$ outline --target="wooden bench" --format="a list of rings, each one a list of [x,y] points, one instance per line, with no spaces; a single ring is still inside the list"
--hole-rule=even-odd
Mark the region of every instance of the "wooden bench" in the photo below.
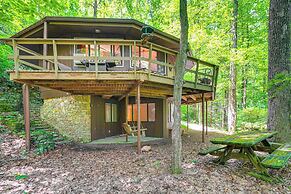
[[[197,154],[201,155],[205,155],[210,154],[214,152],[216,152],[220,150],[224,149],[228,146],[224,145],[222,146],[213,146],[208,148],[204,150],[202,150]]]
[[[277,149],[269,155],[261,162],[263,166],[268,167],[266,168],[280,169],[288,165],[288,161],[291,157],[291,144],[286,144],[284,145],[283,145]]]

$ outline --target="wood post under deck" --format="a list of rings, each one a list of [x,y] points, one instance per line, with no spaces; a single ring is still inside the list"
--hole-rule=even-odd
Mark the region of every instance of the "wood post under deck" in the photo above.
[[[47,22],[44,22],[43,37],[45,39],[47,39]],[[47,56],[47,44],[43,44],[43,56]],[[46,70],[47,66],[47,61],[45,60],[43,60],[43,68],[45,68]],[[50,68],[49,66],[48,68]]]
[[[127,94],[125,97],[125,123],[128,124],[128,98],[129,98]],[[126,135],[126,142],[128,142],[128,135]]]
[[[205,121],[206,125],[205,123],[206,131],[206,135],[208,135],[208,104],[206,99],[205,104],[205,113],[206,111]]]
[[[204,123],[205,125],[204,116],[204,104],[205,98],[204,97],[204,93],[202,93],[202,105],[201,110],[202,108],[201,112],[202,110],[201,114],[202,112],[202,141],[204,144],[205,140],[205,130]]]
[[[187,133],[189,129],[189,106],[187,102]]]
[[[140,129],[141,125],[141,121],[140,106],[140,82],[137,86],[137,153],[140,154],[141,154],[141,136],[140,138],[141,134]]]
[[[23,105],[24,115],[25,131],[26,136],[25,137],[26,144],[26,148],[29,152],[30,148],[30,138],[31,140],[30,133],[30,117],[29,100],[29,86],[27,84],[23,84],[23,88],[22,86],[23,92]]]

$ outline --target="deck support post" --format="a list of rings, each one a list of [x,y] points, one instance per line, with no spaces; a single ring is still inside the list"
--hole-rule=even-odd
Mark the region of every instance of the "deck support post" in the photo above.
[[[45,39],[47,39],[47,22],[44,22],[43,37]],[[47,44],[43,44],[43,56],[47,56]],[[47,67],[46,60],[43,60],[43,68],[46,69],[47,69]]]
[[[128,124],[128,98],[129,98],[127,94],[125,97],[125,123]],[[128,136],[126,133],[126,142],[128,142]]]
[[[202,141],[204,144],[205,140],[205,130],[204,123],[205,125],[204,116],[204,101],[205,101],[204,97],[204,93],[202,93],[202,105],[201,109],[202,123]]]
[[[23,92],[23,104],[24,116],[25,130],[25,134],[26,148],[28,152],[30,149],[30,138],[31,140],[30,133],[30,117],[29,100],[29,86],[27,84],[23,84],[22,88]]]
[[[137,153],[140,154],[141,154],[141,133],[140,129],[141,127],[140,106],[140,82],[137,86]]]
[[[205,115],[206,113],[205,119],[205,121],[206,125],[205,123],[206,131],[206,135],[208,135],[208,103],[206,99],[205,104]]]
[[[189,106],[187,102],[187,133],[189,129]]]

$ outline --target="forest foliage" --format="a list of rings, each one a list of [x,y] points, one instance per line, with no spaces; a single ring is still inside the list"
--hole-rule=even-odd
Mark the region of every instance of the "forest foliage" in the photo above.
[[[268,81],[267,83],[268,55],[268,14],[269,0],[261,0],[253,1],[249,0],[239,1],[238,14],[238,42],[237,55],[231,56],[231,41],[232,37],[231,33],[232,11],[232,1],[214,0],[188,0],[188,6],[189,28],[189,41],[192,51],[194,57],[219,65],[220,67],[217,90],[216,99],[210,106],[212,113],[211,122],[217,126],[226,127],[223,121],[226,115],[227,105],[227,99],[226,97],[229,85],[229,69],[230,59],[235,61],[237,72],[237,90],[238,122],[240,128],[242,124],[254,121],[260,125],[265,125],[266,119],[267,97]],[[93,0],[51,0],[47,1],[25,0],[1,0],[0,9],[0,38],[6,38],[46,16],[68,16],[89,17],[93,17]],[[179,37],[180,33],[179,16],[179,0],[97,0],[97,17],[102,18],[132,18],[153,26],[174,36]],[[12,67],[12,62],[6,58],[12,53],[12,49],[4,45],[0,45],[0,74],[1,78],[7,78],[6,70]],[[190,109],[190,121],[197,120],[194,115],[198,115],[197,108],[195,114],[192,106]],[[243,92],[245,88],[246,94],[246,105],[243,107]],[[186,107],[182,107],[184,121],[186,118]],[[246,86],[242,85],[245,80]]]

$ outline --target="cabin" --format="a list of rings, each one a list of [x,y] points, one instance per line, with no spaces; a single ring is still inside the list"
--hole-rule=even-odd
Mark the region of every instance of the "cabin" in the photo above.
[[[62,133],[77,141],[82,141],[86,142],[107,137],[123,134],[122,124],[127,123],[138,128],[147,128],[146,136],[168,138],[173,120],[173,107],[172,103],[175,73],[175,65],[179,48],[179,39],[173,36],[133,19],[91,18],[67,17],[46,17],[7,39],[0,39],[4,43],[12,46],[14,51],[14,69],[9,71],[11,80],[23,84],[24,103],[26,130],[29,134],[29,87],[39,87],[44,101],[41,113],[43,119]],[[195,58],[189,51],[184,79],[182,103],[189,104],[214,99],[217,84],[218,66]]]

